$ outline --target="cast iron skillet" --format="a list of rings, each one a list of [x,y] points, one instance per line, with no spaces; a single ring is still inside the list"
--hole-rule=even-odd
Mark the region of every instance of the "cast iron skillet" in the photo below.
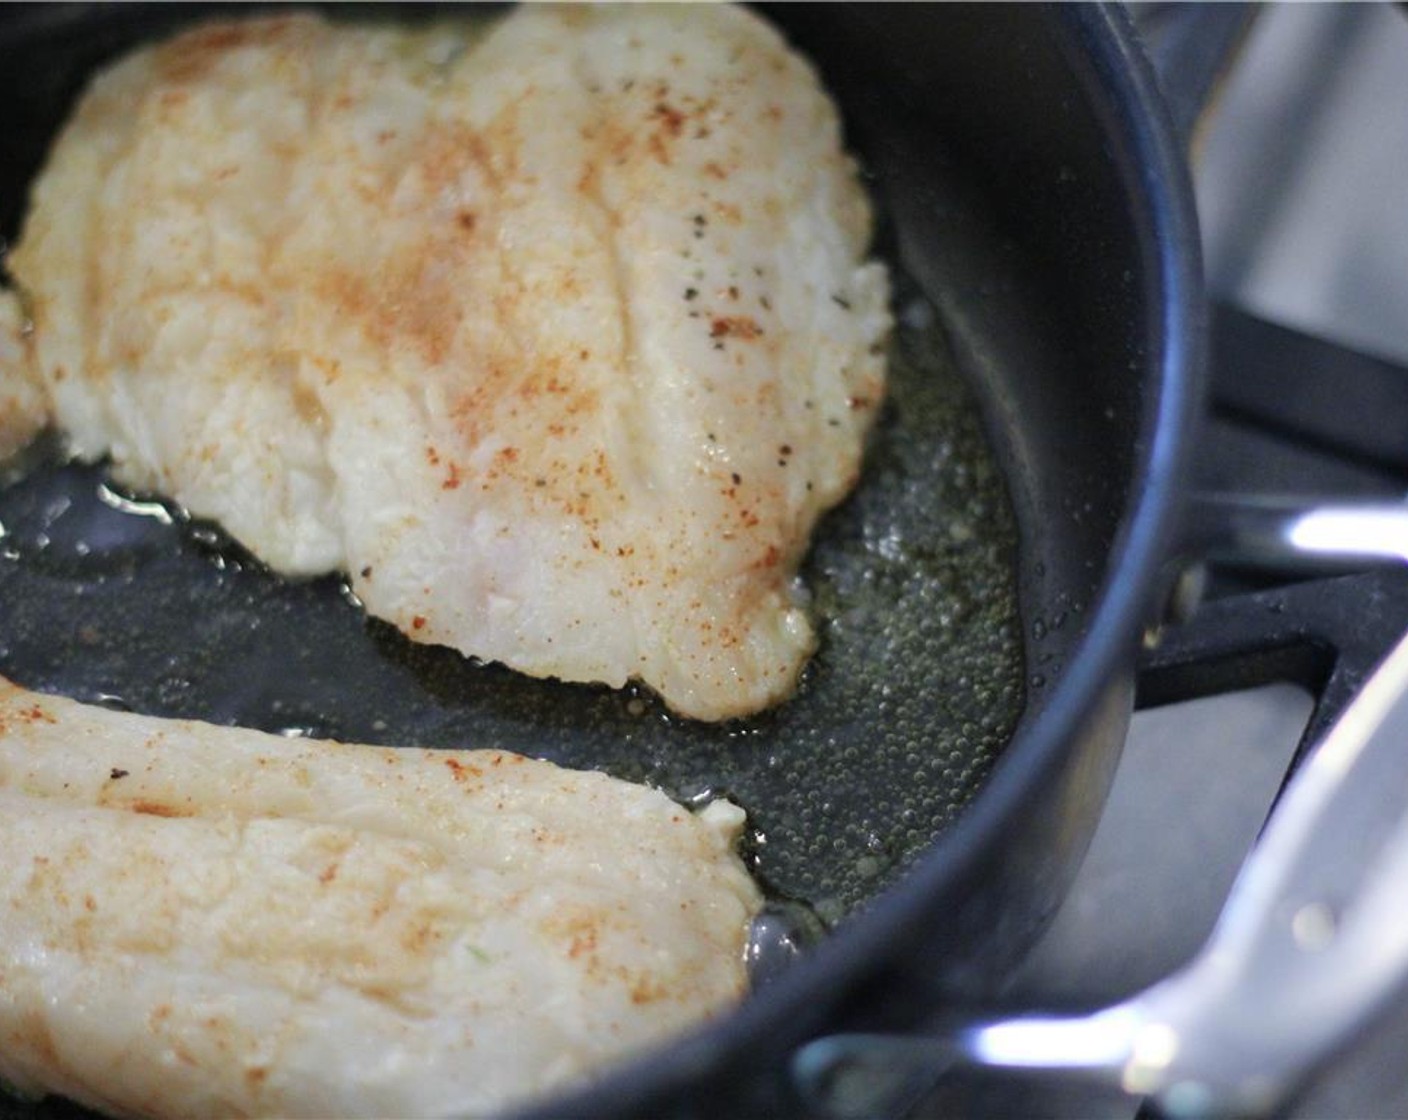
[[[540,1115],[773,1112],[798,1106],[779,1073],[796,1042],[825,1029],[909,1025],[943,1003],[986,996],[1057,904],[1093,827],[1127,726],[1136,641],[1153,616],[1198,392],[1202,331],[1196,232],[1181,160],[1126,20],[1118,10],[1081,6],[857,7],[769,9],[768,14],[815,60],[842,107],[881,214],[879,248],[896,268],[900,330],[895,391],[857,497],[825,523],[809,568],[826,643],[797,700],[758,721],[711,729],[672,720],[647,697],[528,681],[406,642],[361,618],[331,579],[293,586],[274,579],[208,527],[114,513],[124,496],[101,489],[101,472],[37,452],[0,498],[6,550],[0,561],[0,669],[20,683],[162,714],[190,715],[367,741],[506,747],[658,782],[685,799],[727,792],[748,807],[755,830],[747,853],[792,937],[821,924],[839,927],[721,1023],[626,1067],[593,1089],[544,1107]],[[192,17],[180,8],[23,10],[0,28],[8,142],[0,188],[0,222],[14,235],[27,182],[86,72],[118,51]]]

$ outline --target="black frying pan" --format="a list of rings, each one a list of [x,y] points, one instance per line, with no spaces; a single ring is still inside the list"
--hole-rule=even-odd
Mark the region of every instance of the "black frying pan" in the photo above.
[[[726,792],[751,811],[748,857],[774,900],[772,954],[833,924],[840,928],[762,988],[734,1017],[549,1110],[550,1114],[773,1111],[796,1104],[774,1075],[797,1040],[839,1023],[905,1025],[945,1001],[987,992],[1056,905],[1093,826],[1127,725],[1136,641],[1153,613],[1197,387],[1202,338],[1195,230],[1179,157],[1122,14],[1088,6],[782,8],[768,12],[821,67],[869,175],[880,216],[879,251],[895,267],[898,316],[892,392],[858,494],[824,523],[808,567],[824,644],[796,699],[760,719],[715,728],[673,720],[649,696],[536,682],[415,644],[362,617],[334,579],[292,585],[273,578],[210,527],[184,523],[157,505],[134,517],[95,468],[64,464],[52,447],[36,449],[0,498],[0,671],[25,685],[149,711],[373,742],[505,747],[660,784],[685,800]],[[0,27],[0,74],[8,121],[0,212],[6,236],[17,229],[25,186],[89,69],[117,52],[192,17],[186,9],[130,7],[20,10]]]

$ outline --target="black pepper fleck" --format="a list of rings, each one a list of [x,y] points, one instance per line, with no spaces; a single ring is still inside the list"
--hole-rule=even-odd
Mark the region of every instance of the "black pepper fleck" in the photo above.
[[[684,295],[684,300],[694,300],[699,294],[697,289],[693,287],[690,287],[685,290]]]
[[[117,768],[112,768],[110,771],[110,780],[118,780],[124,778],[130,774],[128,770]]]

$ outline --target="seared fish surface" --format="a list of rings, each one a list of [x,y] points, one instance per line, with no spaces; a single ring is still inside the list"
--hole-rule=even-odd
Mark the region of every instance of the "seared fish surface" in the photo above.
[[[395,750],[286,739],[249,731],[140,717],[35,694],[0,681],[0,1076],[23,1092],[56,1092],[114,1114],[169,1117],[478,1115],[569,1082],[639,1047],[664,1039],[731,1004],[745,990],[744,945],[759,895],[730,848],[743,813],[718,801],[697,817],[654,790],[501,752]]]
[[[814,524],[856,481],[864,435],[883,393],[888,288],[882,266],[864,261],[871,217],[833,107],[811,71],[764,22],[743,10],[707,5],[549,8],[528,5],[497,22],[405,28],[334,25],[304,14],[208,26],[131,56],[97,78],[53,151],[10,266],[33,311],[26,356],[73,448],[85,457],[111,456],[118,479],[215,519],[275,569],[298,575],[342,568],[367,609],[413,637],[542,676],[619,685],[640,678],[686,716],[717,720],[758,710],[789,695],[815,639],[792,582]]]

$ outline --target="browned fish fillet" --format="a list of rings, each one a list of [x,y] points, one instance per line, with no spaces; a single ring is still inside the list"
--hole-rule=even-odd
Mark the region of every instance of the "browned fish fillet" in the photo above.
[[[445,752],[348,746],[120,713],[30,693],[0,680],[0,1078],[24,1091],[60,1093],[114,1114],[171,1117],[479,1114],[571,1082],[714,1014],[743,994],[746,931],[760,897],[731,848],[743,813],[721,801],[695,816],[652,789],[494,751]]]
[[[368,610],[412,636],[537,675],[617,685],[639,678],[682,714],[712,720],[750,713],[790,695],[815,639],[793,581],[816,519],[856,482],[863,438],[884,391],[885,271],[864,259],[871,217],[833,107],[810,68],[756,15],[716,5],[526,7],[490,26],[458,20],[418,30],[331,24],[304,14],[209,26],[129,57],[95,80],[41,174],[11,270],[33,307],[32,359],[58,422],[83,456],[111,455],[118,478],[215,519],[275,569],[297,575],[342,568]]]

